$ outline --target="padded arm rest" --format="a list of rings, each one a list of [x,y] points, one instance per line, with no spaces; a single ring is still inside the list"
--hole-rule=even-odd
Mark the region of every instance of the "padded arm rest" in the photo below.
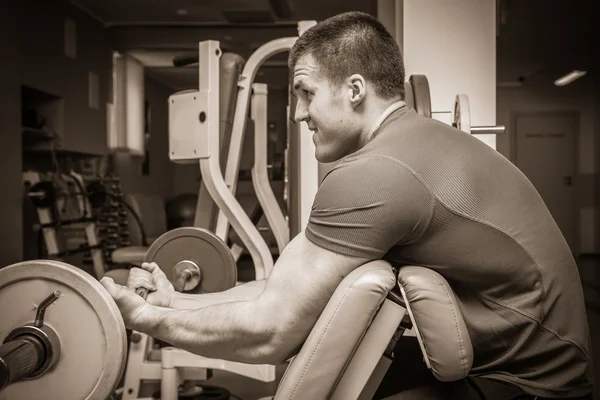
[[[113,262],[123,264],[132,264],[137,266],[141,266],[145,258],[148,248],[139,246],[129,246],[116,249],[111,255]]]
[[[378,260],[366,264],[351,272],[338,286],[299,352],[288,367],[279,385],[275,399],[280,400],[327,399],[331,393],[375,316],[388,293],[395,285],[395,278],[390,265],[384,261]]]
[[[445,279],[438,273],[430,269],[414,266],[407,266],[400,269],[398,277],[398,282],[416,333],[426,363],[436,378],[441,381],[452,381],[461,379],[467,376],[472,366],[473,358],[473,350],[471,341],[454,293]]]

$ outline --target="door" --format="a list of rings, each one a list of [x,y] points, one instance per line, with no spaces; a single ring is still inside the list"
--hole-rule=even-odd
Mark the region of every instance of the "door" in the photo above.
[[[578,225],[576,209],[574,180],[576,139],[578,129],[579,115],[574,112],[558,112],[554,113],[520,113],[515,116],[515,162],[517,166],[530,180],[537,189],[562,232],[573,253],[578,253],[577,229]]]

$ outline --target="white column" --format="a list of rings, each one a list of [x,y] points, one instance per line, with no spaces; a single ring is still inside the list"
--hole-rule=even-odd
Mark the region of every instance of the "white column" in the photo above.
[[[377,5],[377,12],[378,18],[397,41],[401,50],[403,49],[403,6],[404,0],[378,0]]]
[[[472,125],[496,125],[496,2],[492,0],[403,0],[403,44],[407,79],[411,74],[425,74],[429,81],[433,111],[452,111],[456,94],[463,93],[469,96]],[[491,147],[496,148],[496,135],[475,135]]]

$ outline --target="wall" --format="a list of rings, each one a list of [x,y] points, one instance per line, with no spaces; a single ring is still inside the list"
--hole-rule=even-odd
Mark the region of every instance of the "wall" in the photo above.
[[[577,139],[578,153],[576,160],[578,176],[574,177],[578,185],[578,193],[575,200],[579,202],[580,248],[581,253],[600,253],[598,225],[598,198],[595,193],[598,182],[596,149],[600,127],[599,121],[600,105],[589,81],[583,78],[565,87],[557,87],[552,84],[556,75],[540,73],[525,81],[523,86],[514,88],[498,88],[497,107],[497,123],[507,126],[507,134],[497,136],[497,150],[509,159],[514,162],[514,158],[511,147],[513,138],[511,130],[511,115],[516,112],[559,111],[577,111],[580,115],[580,131]]]
[[[108,46],[107,33],[102,23],[92,18],[64,0],[52,1],[22,0],[23,8],[27,10],[21,21],[19,33],[21,37],[21,84],[63,98],[63,122],[59,134],[62,134],[62,149],[93,154],[104,154],[106,150],[106,104],[108,99],[111,71],[111,53]],[[73,20],[75,26],[76,36],[76,59],[67,57],[65,50],[65,19]],[[90,72],[98,76],[98,108],[91,108],[88,101],[89,77]]]
[[[168,157],[168,111],[167,102],[168,96],[172,94],[172,90],[150,78],[145,77],[145,91],[146,99],[149,103],[151,112],[150,137],[147,149],[149,153],[149,175],[145,176],[142,173],[142,166],[143,158],[123,153],[117,153],[113,155],[113,172],[120,177],[123,193],[159,194],[166,200],[174,195],[174,165]]]
[[[469,95],[472,125],[496,125],[496,26],[495,22],[496,2],[491,0],[403,0],[403,21],[402,38],[407,78],[413,74],[425,74],[429,81],[433,111],[453,111],[455,96],[462,93]],[[495,149],[495,135],[479,135],[477,137]]]
[[[0,268],[16,262],[21,261],[23,245],[22,240],[22,210],[21,177],[20,87],[19,82],[20,70],[18,37],[19,11],[19,0],[0,1],[0,52],[4,61],[0,64],[0,157],[2,193],[0,197],[0,239]]]

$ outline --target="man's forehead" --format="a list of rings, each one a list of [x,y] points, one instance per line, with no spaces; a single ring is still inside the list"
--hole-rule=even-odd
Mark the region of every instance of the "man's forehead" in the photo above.
[[[294,77],[299,76],[305,75],[312,76],[316,76],[319,71],[319,67],[317,63],[314,59],[310,53],[299,58],[294,68]]]
[[[293,83],[294,81],[294,89],[297,89],[301,87],[307,87],[311,88],[320,83],[323,79],[319,66],[310,54],[300,57],[294,68]]]

